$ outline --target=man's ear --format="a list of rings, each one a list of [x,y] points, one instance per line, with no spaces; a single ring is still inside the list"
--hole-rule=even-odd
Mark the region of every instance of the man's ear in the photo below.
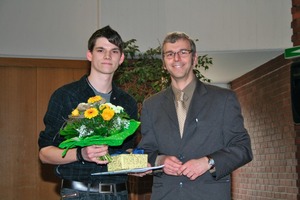
[[[86,58],[90,61],[92,60],[92,55],[93,57],[92,53],[88,50],[86,54]]]
[[[196,64],[197,66],[198,60],[198,56],[197,51],[194,56],[192,66],[193,64],[193,68],[195,68]]]
[[[123,52],[122,54],[119,61],[119,64],[120,66],[123,62],[125,58],[125,56]]]
[[[162,60],[162,68],[165,70],[167,70],[164,60]]]

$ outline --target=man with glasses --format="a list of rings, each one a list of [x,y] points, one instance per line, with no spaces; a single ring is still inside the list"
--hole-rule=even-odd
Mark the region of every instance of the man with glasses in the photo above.
[[[149,156],[149,162],[152,166],[157,165],[164,165],[162,172],[155,172],[152,190],[152,199],[177,200],[231,200],[231,184],[230,173],[236,169],[251,161],[253,156],[249,134],[244,127],[240,106],[236,96],[233,91],[202,83],[192,71],[197,62],[197,55],[195,43],[187,34],[179,32],[174,32],[167,35],[162,46],[162,56],[164,67],[171,76],[171,86],[146,100],[143,104],[141,119],[141,128],[142,138],[138,146],[144,149]],[[142,176],[150,172],[150,171],[137,175]]]

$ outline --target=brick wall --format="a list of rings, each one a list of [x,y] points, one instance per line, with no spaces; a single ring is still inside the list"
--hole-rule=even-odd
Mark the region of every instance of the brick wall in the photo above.
[[[290,67],[291,61],[287,60],[286,61],[282,55],[231,82],[231,87],[237,94],[240,101],[245,121],[245,125],[248,130],[252,140],[252,145],[254,156],[253,161],[247,165],[237,170],[233,174],[233,199],[237,199],[246,200],[251,199],[255,200],[280,199],[284,200],[289,199],[296,199],[299,191],[297,184],[298,180],[297,165],[298,165],[296,156],[297,152],[297,146],[295,143],[296,133],[292,115],[291,103],[290,80]]]

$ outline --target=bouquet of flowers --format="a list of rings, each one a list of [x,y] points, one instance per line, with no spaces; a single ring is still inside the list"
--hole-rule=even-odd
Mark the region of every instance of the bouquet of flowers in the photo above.
[[[121,145],[126,138],[131,135],[136,131],[140,124],[140,122],[134,120],[129,118],[129,115],[125,112],[123,107],[114,105],[110,103],[106,103],[105,99],[100,96],[96,96],[89,98],[87,103],[82,103],[78,104],[77,108],[73,110],[65,124],[65,125],[60,131],[60,135],[64,136],[66,140],[60,143],[59,147],[66,149],[62,154],[63,158],[66,154],[68,149],[80,146],[83,147],[93,145],[102,145],[117,146]],[[107,155],[100,158],[102,160],[106,160],[111,161],[111,157],[108,153]]]

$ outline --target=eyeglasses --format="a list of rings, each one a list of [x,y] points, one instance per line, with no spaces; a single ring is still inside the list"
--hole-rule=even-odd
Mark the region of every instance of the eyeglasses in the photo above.
[[[169,59],[173,59],[177,53],[178,56],[180,56],[180,58],[185,58],[193,51],[191,50],[183,49],[181,50],[180,50],[177,52],[170,51],[163,53],[164,56]]]

